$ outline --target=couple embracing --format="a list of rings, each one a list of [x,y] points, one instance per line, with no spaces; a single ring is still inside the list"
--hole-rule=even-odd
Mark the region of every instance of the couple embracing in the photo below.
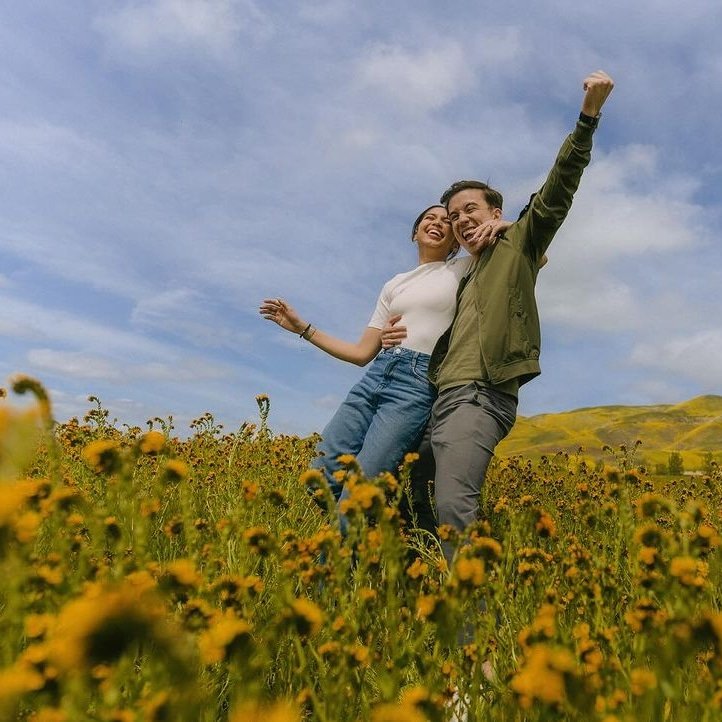
[[[413,510],[419,526],[435,534],[438,526],[447,524],[460,531],[476,520],[481,487],[496,445],[509,433],[515,421],[519,388],[538,375],[541,338],[534,285],[550,242],[566,217],[583,172],[590,161],[593,135],[604,103],[614,86],[608,75],[599,70],[586,77],[581,112],[573,130],[564,141],[548,177],[515,223],[502,220],[502,194],[481,181],[465,180],[454,183],[441,195],[440,204],[425,209],[412,225],[412,238],[418,245],[418,267],[394,277],[384,285],[368,326],[357,343],[341,341],[306,322],[282,299],[266,299],[259,309],[263,316],[337,358],[363,366],[374,360],[325,428],[313,466],[324,471],[336,498],[344,498],[344,490],[333,477],[339,455],[353,454],[367,477],[396,470],[405,452],[418,450],[419,458],[410,475]],[[449,564],[455,550],[449,542],[441,542]],[[429,480],[434,480],[435,505],[429,497]],[[469,255],[457,257],[459,246]]]

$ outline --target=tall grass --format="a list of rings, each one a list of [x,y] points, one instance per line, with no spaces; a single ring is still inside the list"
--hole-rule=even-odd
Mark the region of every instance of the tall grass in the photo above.
[[[398,509],[414,456],[408,456],[398,474],[365,479],[352,457],[344,458],[343,480],[352,490],[344,510],[351,526],[343,539],[322,477],[307,468],[317,439],[273,434],[268,425],[269,399],[258,396],[259,422],[226,434],[208,413],[193,423],[193,435],[184,441],[171,437],[171,424],[157,420],[149,430],[113,424],[98,400],[85,419],[53,424],[49,400],[38,383],[24,378],[14,385],[38,399],[32,409],[18,410],[0,398],[0,718],[53,722],[170,720],[442,722],[454,713],[472,720],[667,720],[695,722],[722,719],[722,628],[719,543],[722,477],[717,466],[705,478],[676,480],[659,487],[635,463],[635,449],[617,448],[604,471],[562,453],[534,464],[518,457],[494,462],[487,478],[478,523],[461,534],[443,527],[439,532],[459,544],[454,565],[448,570],[435,540],[402,525]]]

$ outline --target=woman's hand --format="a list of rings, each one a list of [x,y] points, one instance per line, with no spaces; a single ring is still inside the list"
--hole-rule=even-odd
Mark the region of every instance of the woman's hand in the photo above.
[[[286,330],[294,333],[301,334],[306,328],[308,324],[302,320],[293,307],[288,304],[279,297],[274,299],[265,299],[259,308],[259,313],[266,319],[274,322]]]
[[[400,314],[389,317],[387,324],[381,331],[381,346],[385,349],[401,345],[407,334],[407,330],[405,326],[400,325],[396,325],[402,316]]]
[[[479,253],[486,248],[495,244],[502,233],[513,224],[509,221],[504,219],[493,220],[493,219],[480,224],[475,230],[474,234],[467,240],[470,252]]]

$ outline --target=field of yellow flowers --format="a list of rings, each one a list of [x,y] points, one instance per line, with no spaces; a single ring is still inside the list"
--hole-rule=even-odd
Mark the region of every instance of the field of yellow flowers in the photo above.
[[[268,428],[269,399],[258,396],[260,421],[227,434],[208,413],[195,421],[188,440],[173,439],[169,422],[156,418],[147,429],[116,425],[97,401],[84,419],[55,424],[49,399],[38,381],[16,378],[12,391],[33,398],[31,406],[0,397],[0,719],[42,722],[230,721],[235,722],[441,722],[451,719],[506,721],[565,720],[697,722],[722,719],[722,635],[720,541],[722,475],[716,467],[703,479],[656,482],[634,463],[636,444],[614,450],[604,471],[561,453],[534,465],[520,458],[496,461],[487,478],[479,522],[458,539],[457,555],[450,571],[433,541],[401,524],[398,510],[413,455],[397,474],[364,479],[351,457],[345,459],[345,482],[353,490],[345,510],[351,526],[343,540],[321,477],[307,468],[317,439],[274,435]]]

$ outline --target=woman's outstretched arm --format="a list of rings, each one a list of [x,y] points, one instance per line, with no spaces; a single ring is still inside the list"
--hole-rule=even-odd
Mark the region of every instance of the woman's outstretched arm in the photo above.
[[[334,357],[360,366],[364,366],[375,357],[381,348],[381,329],[367,327],[359,340],[355,343],[344,341],[328,334],[318,329],[300,317],[294,308],[280,298],[264,300],[259,309],[260,314],[265,318],[277,324],[288,331],[297,334],[327,353]]]

